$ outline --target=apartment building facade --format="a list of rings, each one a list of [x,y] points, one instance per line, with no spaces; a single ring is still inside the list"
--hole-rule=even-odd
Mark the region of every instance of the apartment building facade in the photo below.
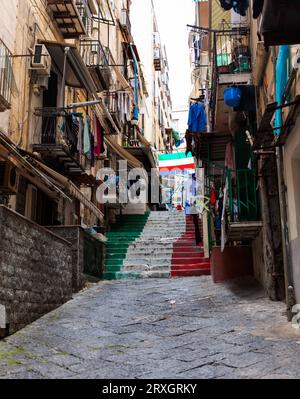
[[[121,212],[126,208],[126,204],[107,200],[111,182],[115,185],[119,175],[118,161],[127,161],[128,169],[143,168],[150,172],[155,163],[150,143],[144,138],[141,111],[148,94],[138,52],[131,35],[130,1],[90,0],[18,0],[1,2],[2,9],[0,35],[1,42],[0,103],[0,155],[1,243],[1,272],[2,278],[0,301],[6,309],[8,326],[0,326],[1,334],[14,331],[69,299],[74,291],[78,291],[83,285],[83,273],[100,278],[103,271],[106,239],[103,235]],[[27,275],[26,280],[17,277],[18,273]],[[24,306],[28,312],[18,312]],[[118,186],[114,192],[118,194]]]
[[[266,0],[262,2],[251,1],[243,10],[244,2],[238,2],[226,10],[216,1],[204,1],[196,4],[196,26],[190,26],[191,34],[190,44],[193,62],[192,76],[194,84],[194,96],[204,89],[211,132],[195,138],[201,142],[201,149],[192,148],[202,163],[206,178],[206,194],[210,199],[210,209],[205,218],[207,245],[215,267],[215,280],[252,272],[265,288],[269,297],[274,300],[286,300],[287,314],[291,320],[294,305],[299,303],[299,270],[298,197],[298,157],[299,137],[298,131],[299,47],[300,39],[297,27],[295,3],[288,10],[286,2],[274,2]],[[250,247],[251,267],[239,264],[235,270],[233,255],[241,254],[244,246]],[[215,194],[217,203],[223,197],[218,210],[215,204]],[[218,241],[221,246],[221,256],[216,248]],[[241,98],[234,97],[238,92]],[[189,132],[186,139],[191,140]]]
[[[144,106],[144,135],[146,139],[152,143],[157,162],[159,152],[171,152],[173,147],[174,142],[172,134],[172,105],[171,94],[169,84],[169,66],[166,48],[162,41],[156,16],[154,4],[152,0],[141,1],[133,0],[132,5],[133,36],[142,60],[144,74],[148,92],[148,97],[145,101]]]

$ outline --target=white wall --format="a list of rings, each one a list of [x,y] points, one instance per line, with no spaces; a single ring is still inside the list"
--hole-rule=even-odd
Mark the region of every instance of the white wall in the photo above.
[[[178,129],[178,132],[182,134],[183,134],[186,132],[188,125],[188,118],[189,110],[186,108],[182,108],[180,109],[174,109],[172,113],[172,116],[173,120],[177,121],[179,121],[175,124],[179,126],[174,127],[176,129]]]
[[[15,40],[16,29],[17,13],[17,8],[19,0],[0,0],[0,38],[9,49],[12,52],[14,52]],[[0,127],[3,131],[7,131],[8,129],[9,115],[9,111],[0,113]]]
[[[132,0],[130,15],[132,26],[132,34],[140,56],[143,66],[144,75],[149,96],[146,100],[145,105],[147,111],[145,114],[145,138],[153,144],[155,138],[154,136],[153,115],[153,17],[151,4],[151,0]]]

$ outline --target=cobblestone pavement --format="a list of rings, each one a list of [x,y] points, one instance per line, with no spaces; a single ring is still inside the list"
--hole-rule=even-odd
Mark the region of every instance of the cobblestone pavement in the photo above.
[[[114,282],[103,282],[79,294],[70,302],[0,343],[0,378],[142,378],[294,378],[300,376],[300,332],[287,323],[284,314],[284,304],[268,301],[259,287],[251,280],[241,280],[222,285],[214,285],[208,277],[168,280],[145,280]]]

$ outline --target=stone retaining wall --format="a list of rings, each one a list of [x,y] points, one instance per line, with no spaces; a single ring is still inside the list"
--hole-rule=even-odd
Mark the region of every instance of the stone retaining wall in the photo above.
[[[5,307],[6,314],[7,332],[12,333],[24,327],[48,312],[60,306],[72,298],[72,253],[71,244],[57,235],[19,215],[4,206],[0,206],[0,305]],[[6,332],[0,327],[0,336]]]

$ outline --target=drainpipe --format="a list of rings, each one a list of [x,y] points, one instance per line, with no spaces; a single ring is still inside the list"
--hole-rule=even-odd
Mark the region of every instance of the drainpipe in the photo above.
[[[284,180],[283,167],[283,147],[276,147],[276,157],[278,180],[278,185],[280,208],[281,221],[282,241],[283,256],[284,266],[285,290],[286,294],[286,301],[287,315],[288,321],[291,321],[293,316],[292,309],[295,303],[294,291],[293,282],[292,269],[289,245],[289,238],[288,221],[287,212],[286,193],[286,189]]]
[[[287,214],[286,191],[284,176],[283,153],[283,148],[280,146],[276,148],[276,156],[277,176],[279,197],[281,225],[283,258],[284,268],[285,291],[286,299],[286,305],[287,315],[288,321],[291,321],[293,316],[292,309],[295,303],[293,282],[292,269],[289,245],[289,241],[288,218]],[[276,60],[276,50],[274,46],[272,49],[272,53],[274,69],[274,80],[275,94],[277,91],[277,83],[276,79],[277,75]],[[282,126],[282,120],[280,124]],[[278,117],[277,119],[282,119]]]

